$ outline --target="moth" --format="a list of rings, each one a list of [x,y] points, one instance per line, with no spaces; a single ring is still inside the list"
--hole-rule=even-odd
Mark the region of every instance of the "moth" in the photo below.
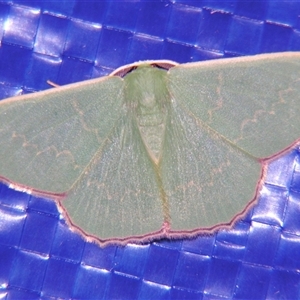
[[[210,232],[223,227],[230,227],[237,219],[241,218],[256,201],[263,182],[269,162],[300,142],[300,53],[278,53],[183,64],[167,61],[148,61],[131,64],[120,68],[108,76],[18,97],[7,99],[0,102],[0,172],[2,181],[18,189],[54,199],[72,229],[81,233],[85,238],[101,245],[149,241],[161,238],[192,237],[204,232]]]

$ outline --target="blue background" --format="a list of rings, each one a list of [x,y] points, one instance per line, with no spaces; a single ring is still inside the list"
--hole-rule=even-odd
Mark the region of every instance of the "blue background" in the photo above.
[[[0,299],[46,299],[51,298],[126,299],[296,299],[300,297],[300,177],[299,152],[297,148],[272,163],[258,203],[248,214],[229,231],[220,231],[213,235],[200,236],[193,240],[160,241],[142,245],[130,244],[124,247],[111,246],[102,249],[95,244],[87,243],[78,235],[70,231],[59,214],[54,201],[35,197],[10,189],[4,184],[0,184]],[[47,79],[62,85],[108,74],[121,65],[144,59],[170,59],[181,63],[261,53],[300,50],[300,2],[296,1],[133,1],[95,1],[91,0],[33,1],[0,1],[0,97],[5,98],[22,93],[27,93],[48,88]]]

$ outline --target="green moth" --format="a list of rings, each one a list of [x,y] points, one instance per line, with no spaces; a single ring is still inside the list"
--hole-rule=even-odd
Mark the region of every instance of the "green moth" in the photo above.
[[[293,147],[300,137],[300,53],[279,53],[184,64],[180,65],[170,61],[149,61],[132,64],[118,69],[109,76],[10,99],[0,102],[0,173],[3,181],[18,189],[55,199],[61,212],[73,230],[79,231],[88,240],[92,240],[102,245],[113,243],[142,242],[160,238],[189,237],[230,225],[244,214],[251,205],[256,202],[270,159]]]

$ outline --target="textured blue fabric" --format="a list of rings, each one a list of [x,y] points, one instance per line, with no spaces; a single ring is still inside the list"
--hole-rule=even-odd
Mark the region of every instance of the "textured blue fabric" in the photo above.
[[[107,299],[300,299],[300,152],[296,149],[271,163],[259,203],[248,214],[229,231],[221,231],[191,240],[158,241],[142,245],[129,244],[124,247],[110,246],[103,249],[94,244],[85,242],[81,236],[70,231],[59,214],[54,201],[36,197],[10,189],[4,184],[0,184],[0,299],[44,299],[48,298]],[[195,1],[100,1],[93,0],[43,1],[0,1],[0,98],[50,88],[45,81],[50,80],[60,85],[105,75],[121,65],[144,59],[169,59],[181,62],[195,61],[279,51],[300,51],[300,33],[299,29],[300,1],[215,1],[211,0]]]

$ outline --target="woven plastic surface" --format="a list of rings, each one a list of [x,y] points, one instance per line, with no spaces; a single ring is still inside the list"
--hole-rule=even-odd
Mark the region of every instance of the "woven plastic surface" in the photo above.
[[[85,241],[67,227],[58,212],[54,201],[35,197],[10,189],[5,185],[0,185],[0,299],[47,299],[51,298],[106,299],[300,299],[300,152],[295,149],[272,163],[258,204],[231,231],[220,231],[210,236],[200,236],[193,240],[160,241],[142,245],[129,244],[125,247],[112,247],[101,248]],[[14,95],[50,88],[45,81],[50,80],[61,85],[107,74],[121,65],[143,59],[169,59],[181,62],[195,61],[268,52],[300,51],[300,33],[299,28],[300,2],[296,1],[132,1],[128,2],[81,0],[56,1],[0,1],[0,98],[6,98]]]

